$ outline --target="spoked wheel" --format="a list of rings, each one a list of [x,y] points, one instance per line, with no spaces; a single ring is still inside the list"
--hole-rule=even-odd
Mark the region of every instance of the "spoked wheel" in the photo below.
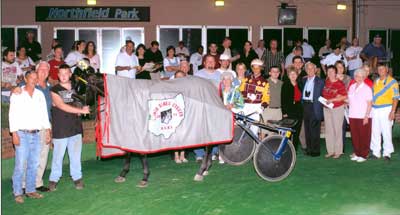
[[[232,143],[228,144],[224,144],[219,146],[219,152],[224,161],[231,165],[241,165],[245,163],[252,158],[253,155],[256,147],[256,143],[253,140],[241,127],[237,126],[236,126],[234,130],[234,137]]]
[[[284,137],[278,135],[274,135],[264,139],[260,145],[256,149],[253,160],[255,169],[258,175],[262,178],[267,181],[274,182],[280,181],[286,178],[290,174],[294,167],[296,162],[296,152],[293,145],[289,139],[287,145],[285,148],[280,159],[276,160],[270,150],[273,152],[277,151],[281,142]]]

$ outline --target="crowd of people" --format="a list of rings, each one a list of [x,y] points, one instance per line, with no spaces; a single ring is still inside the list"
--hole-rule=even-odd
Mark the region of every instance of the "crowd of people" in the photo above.
[[[259,40],[257,48],[253,48],[252,42],[246,41],[239,53],[231,50],[232,39],[226,36],[220,45],[211,42],[205,55],[202,45],[191,56],[183,41],[176,46],[167,46],[165,58],[159,49],[159,43],[154,40],[149,48],[142,44],[136,45],[129,37],[115,59],[102,59],[115,61],[115,74],[126,78],[167,80],[191,75],[210,80],[219,92],[223,103],[227,109],[237,113],[251,114],[252,119],[265,121],[289,118],[298,120],[293,140],[296,150],[303,151],[305,155],[315,157],[321,154],[320,143],[321,120],[325,126],[326,158],[338,159],[343,155],[347,127],[349,126],[353,151],[350,160],[364,163],[368,158],[375,159],[383,158],[388,162],[394,150],[392,140],[392,127],[399,97],[399,84],[390,74],[388,66],[383,62],[387,55],[381,43],[382,38],[377,34],[372,42],[363,48],[359,46],[358,39],[354,38],[351,44],[344,39],[332,49],[330,40],[318,52],[319,63],[313,62],[316,53],[306,39],[298,42],[286,59],[282,51],[278,49],[278,41],[274,39],[269,42],[269,48],[264,47],[264,40]],[[95,72],[102,72],[100,59],[94,42],[76,41],[71,52],[64,57],[62,46],[56,38],[52,42],[52,48],[45,61],[40,59],[41,49],[32,32],[28,32],[26,41],[17,48],[17,55],[10,47],[3,51],[2,76],[2,102],[10,103],[9,122],[16,153],[13,179],[13,190],[16,203],[24,203],[23,195],[33,198],[43,198],[39,192],[55,191],[62,172],[62,165],[64,154],[68,150],[70,165],[70,174],[77,190],[83,188],[81,161],[82,133],[81,115],[90,113],[88,106],[76,107],[73,87],[70,79],[75,68],[79,66],[80,61],[86,61]],[[44,186],[43,177],[51,142],[54,146],[48,187]],[[185,163],[189,161],[184,151],[175,152],[175,163]],[[203,160],[204,148],[194,149],[196,161]],[[254,126],[250,129],[261,138],[271,134],[266,131],[261,131]],[[225,163],[218,155],[218,147],[213,147],[213,159]],[[152,65],[152,70],[146,67],[147,62]]]

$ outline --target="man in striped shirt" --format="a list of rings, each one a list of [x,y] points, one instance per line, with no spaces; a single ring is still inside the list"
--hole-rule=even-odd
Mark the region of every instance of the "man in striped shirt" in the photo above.
[[[276,66],[280,68],[282,72],[285,69],[284,64],[284,56],[282,52],[283,51],[278,51],[278,43],[276,39],[272,39],[270,42],[270,49],[266,50],[264,53],[264,54],[261,59],[263,61],[264,65],[264,70],[265,68],[263,75],[264,77],[268,76],[269,69],[273,66]]]

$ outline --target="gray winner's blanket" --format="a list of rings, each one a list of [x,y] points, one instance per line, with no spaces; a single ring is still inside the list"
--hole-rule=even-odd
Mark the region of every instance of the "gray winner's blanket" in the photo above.
[[[214,84],[207,80],[193,76],[165,81],[157,80],[135,80],[108,74],[105,78],[105,97],[99,101],[99,118],[97,126],[98,153],[102,158],[123,155],[126,151],[144,154],[155,153],[163,151],[199,147],[230,142],[233,137],[233,114],[225,108]]]

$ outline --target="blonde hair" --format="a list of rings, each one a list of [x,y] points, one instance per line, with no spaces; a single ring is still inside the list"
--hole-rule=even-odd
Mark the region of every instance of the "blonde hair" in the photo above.
[[[244,70],[247,70],[247,68],[245,64],[243,63],[238,63],[236,66],[236,70],[237,70],[239,66],[243,66]]]

